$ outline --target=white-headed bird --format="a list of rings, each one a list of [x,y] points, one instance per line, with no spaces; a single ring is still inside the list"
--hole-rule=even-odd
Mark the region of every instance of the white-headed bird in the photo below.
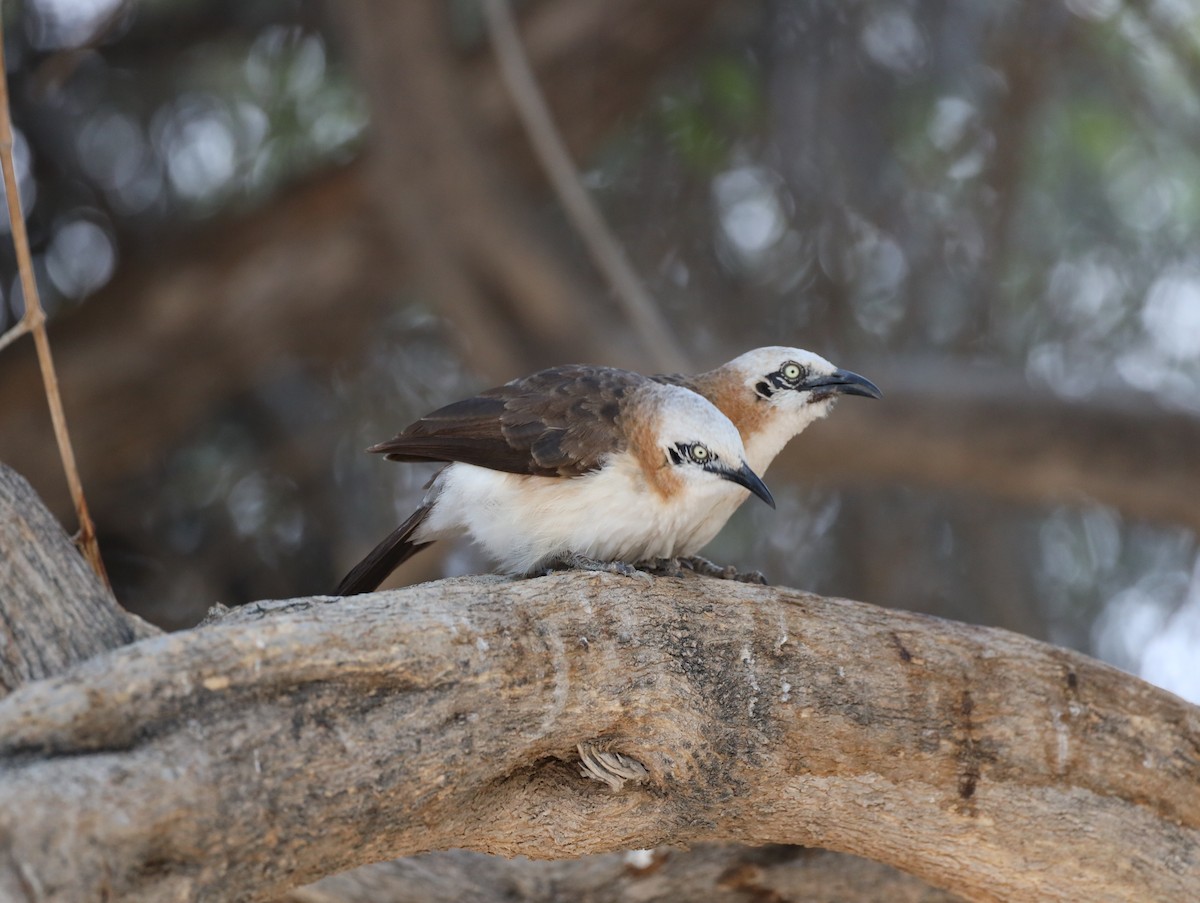
[[[661,375],[654,378],[666,383],[686,387],[706,397],[732,421],[742,437],[749,466],[762,475],[787,443],[815,421],[827,415],[840,395],[857,395],[879,399],[883,394],[869,379],[838,367],[827,360],[804,349],[776,346],[753,349],[712,370],[696,375]],[[677,557],[691,559],[683,562],[701,573],[731,577],[732,569],[718,567],[694,554],[714,537],[747,496],[743,491],[725,498],[712,512],[710,523],[695,535],[701,544]],[[758,574],[751,579],[762,580]]]
[[[336,592],[345,595],[373,591],[399,564],[433,541],[467,534],[510,574],[530,574],[555,566],[610,568],[627,572],[634,562],[691,555],[704,546],[728,516],[750,491],[774,507],[769,490],[749,465],[738,429],[711,403],[696,392],[624,370],[589,366],[565,366],[542,371],[449,405],[419,419],[394,438],[369,449],[392,460],[450,462],[432,479],[420,507],[345,577]]]

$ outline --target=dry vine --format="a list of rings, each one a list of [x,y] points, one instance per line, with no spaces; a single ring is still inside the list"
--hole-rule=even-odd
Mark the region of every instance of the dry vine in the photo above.
[[[3,26],[0,20],[0,160],[9,219],[20,275],[25,309],[20,322],[0,338],[0,349],[26,333],[32,333],[59,452],[79,522],[78,544],[97,575],[108,587],[108,579],[100,553],[94,525],[87,507],[62,404],[57,378],[45,325],[45,315],[38,291],[31,258],[13,156],[13,138],[6,70],[3,54]]]

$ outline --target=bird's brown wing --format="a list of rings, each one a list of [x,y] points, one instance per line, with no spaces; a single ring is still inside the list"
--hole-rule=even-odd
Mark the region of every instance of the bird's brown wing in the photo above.
[[[695,377],[686,374],[672,373],[670,374],[654,374],[650,378],[656,382],[671,385],[676,385],[686,388],[690,388]]]
[[[462,462],[511,473],[566,477],[575,476],[597,469],[607,455],[625,450],[628,442],[620,423],[623,401],[649,381],[637,373],[605,367],[571,366],[547,369],[444,407],[421,418],[392,439],[369,450],[386,454],[390,460]]]

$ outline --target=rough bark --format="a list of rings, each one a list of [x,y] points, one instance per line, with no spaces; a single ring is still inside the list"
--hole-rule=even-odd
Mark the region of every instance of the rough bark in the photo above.
[[[156,633],[156,629],[121,608],[23,478],[0,463],[0,635],[0,698],[22,684],[55,674],[104,651]]]
[[[574,861],[508,860],[460,850],[429,854],[362,868],[289,893],[279,903],[513,903],[558,903],[565,900],[574,903],[688,903],[715,899],[728,903],[821,903],[883,900],[889,903],[955,903],[962,899],[887,866],[856,857],[796,846],[778,845],[759,847],[700,845],[689,851],[674,849],[590,856]]]
[[[192,632],[149,639],[99,656],[60,676],[24,686],[0,703],[0,887],[30,887],[23,899],[67,900],[102,890],[119,899],[271,898],[298,884],[360,864],[428,850],[453,848],[551,858],[676,843],[789,843],[845,851],[894,865],[972,900],[1183,900],[1196,890],[1200,843],[1200,711],[1098,661],[1011,634],[796,592],[718,582],[567,574],[526,581],[466,578],[344,600],[317,598],[255,604]],[[580,748],[596,774],[646,775],[616,791],[581,774]]]
[[[503,900],[514,894],[531,901],[539,894],[583,900],[625,899],[625,890],[634,890],[642,900],[692,900],[720,893],[727,899],[758,899],[769,888],[778,903],[829,898],[940,901],[954,898],[892,868],[850,856],[795,847],[760,850],[755,848],[707,846],[693,852],[658,850],[647,864],[619,854],[552,863],[502,858],[457,851],[367,866],[323,880],[318,887],[300,888],[288,895],[288,901],[420,901]],[[0,464],[0,551],[5,552],[0,577],[0,618],[7,627],[0,650],[0,697],[20,684],[62,672],[79,661],[159,631],[118,608],[21,476]],[[27,887],[4,894],[3,900],[37,893]]]

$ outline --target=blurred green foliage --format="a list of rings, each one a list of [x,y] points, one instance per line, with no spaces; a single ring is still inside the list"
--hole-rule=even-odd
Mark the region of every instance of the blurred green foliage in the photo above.
[[[760,73],[748,61],[723,55],[703,62],[686,85],[659,98],[659,121],[671,147],[697,175],[711,175],[727,162],[731,150],[739,138],[747,133],[763,109],[763,86]]]

